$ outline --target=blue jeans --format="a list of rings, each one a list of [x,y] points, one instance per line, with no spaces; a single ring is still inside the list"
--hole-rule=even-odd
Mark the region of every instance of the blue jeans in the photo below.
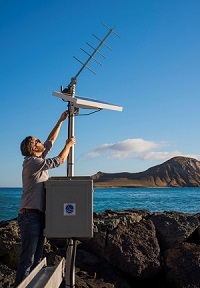
[[[43,254],[44,241],[43,230],[45,226],[45,213],[36,213],[32,212],[30,213],[24,213],[18,215],[18,223],[20,228],[21,236],[21,250],[20,259],[16,274],[15,283],[16,288],[23,280],[38,264],[41,261]]]

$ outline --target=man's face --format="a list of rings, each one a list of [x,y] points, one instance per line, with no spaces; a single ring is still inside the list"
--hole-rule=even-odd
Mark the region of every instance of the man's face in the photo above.
[[[34,144],[32,145],[34,145],[33,148],[34,152],[42,152],[46,149],[45,148],[42,142],[38,139],[34,137],[32,137],[32,140]]]

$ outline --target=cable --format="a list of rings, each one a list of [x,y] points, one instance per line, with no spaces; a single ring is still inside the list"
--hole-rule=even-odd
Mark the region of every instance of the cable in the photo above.
[[[73,115],[76,116],[87,116],[93,114],[102,110],[104,109],[100,108],[99,109],[90,113],[83,114]]]

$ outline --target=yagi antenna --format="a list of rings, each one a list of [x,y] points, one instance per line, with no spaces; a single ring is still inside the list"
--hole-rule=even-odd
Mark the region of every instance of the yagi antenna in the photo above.
[[[80,49],[89,56],[85,63],[84,63],[74,56],[73,56],[76,60],[82,64],[81,68],[74,77],[71,78],[71,82],[70,83],[67,87],[63,89],[63,86],[61,86],[61,91],[59,92],[55,91],[54,90],[53,95],[60,98],[64,101],[68,101],[69,106],[69,110],[73,115],[73,113],[76,109],[77,112],[79,108],[100,109],[108,109],[113,110],[122,111],[122,107],[93,99],[86,98],[81,96],[82,97],[76,96],[75,98],[75,93],[76,83],[77,78],[83,70],[85,68],[89,69],[89,70],[95,74],[96,74],[92,69],[88,67],[87,63],[91,60],[95,61],[102,66],[102,64],[94,58],[95,53],[99,53],[102,57],[106,58],[103,54],[99,52],[99,48],[103,45],[104,45],[111,50],[112,50],[105,42],[111,33],[113,33],[120,38],[120,36],[114,31],[115,27],[111,28],[109,28],[106,24],[102,23],[109,31],[108,32],[103,39],[99,39],[96,35],[92,34],[96,39],[100,42],[98,46],[95,48],[87,42],[85,43],[89,46],[94,50],[91,54],[81,48]]]
[[[91,60],[95,60],[98,64],[103,65],[93,57],[98,52],[102,57],[106,58],[103,54],[99,52],[99,48],[103,45],[104,45],[111,50],[112,50],[105,42],[111,33],[113,33],[119,37],[120,39],[120,36],[114,31],[115,27],[111,28],[109,28],[106,24],[102,23],[109,31],[108,32],[102,40],[97,37],[96,35],[92,34],[100,43],[95,49],[93,46],[86,42],[86,44],[90,46],[94,51],[91,54],[85,51],[84,49],[80,48],[81,50],[89,56],[85,63],[84,63],[74,56],[73,56],[76,60],[82,64],[81,68],[74,77],[71,78],[71,82],[70,83],[67,87],[63,89],[63,86],[61,86],[60,92],[55,91],[54,90],[53,95],[60,98],[64,101],[68,101],[70,114],[74,114],[72,113],[76,110],[77,112],[79,108],[100,109],[106,109],[122,111],[122,107],[93,99],[89,99],[84,97],[75,96],[75,94],[76,82],[77,78],[83,70],[84,68],[88,68],[89,70],[95,74],[96,74],[92,69],[87,66],[88,62]]]
[[[92,54],[89,53],[82,48],[80,48],[83,52],[89,56],[86,62],[84,63],[80,60],[77,57],[73,56],[77,61],[83,65],[76,75],[73,77],[72,78],[70,83],[68,87],[76,83],[76,80],[80,74],[83,70],[85,68],[86,68],[92,72],[92,73],[96,74],[91,68],[87,66],[90,60],[94,60],[96,62],[100,65],[102,66],[102,65],[98,60],[94,58],[94,55],[97,53],[101,56],[106,59],[106,58],[103,54],[99,52],[99,48],[103,45],[107,47],[108,49],[112,50],[105,42],[108,37],[109,37],[111,33],[115,34],[116,36],[120,38],[120,36],[114,31],[115,27],[111,28],[109,28],[106,24],[102,23],[105,27],[109,29],[108,33],[106,35],[102,40],[97,37],[96,35],[92,34],[92,36],[93,36],[100,42],[98,46],[95,49],[92,45],[87,42],[86,43],[88,46],[94,50]],[[70,92],[69,90],[68,93]]]
[[[73,57],[79,62],[83,65],[79,71],[78,72],[73,79],[77,79],[77,78],[83,70],[85,68],[89,69],[89,70],[95,74],[96,74],[92,69],[87,66],[87,65],[90,60],[94,60],[95,61],[100,65],[102,66],[102,64],[94,58],[94,55],[98,52],[102,57],[106,59],[106,57],[98,51],[101,46],[104,45],[109,49],[112,50],[105,42],[107,38],[108,38],[111,33],[113,33],[119,37],[120,39],[120,36],[114,31],[115,27],[111,28],[110,28],[106,25],[103,22],[102,24],[109,29],[108,33],[106,35],[102,40],[97,37],[96,35],[92,34],[98,41],[100,41],[99,45],[95,48],[87,42],[85,43],[89,46],[94,50],[92,54],[90,54],[84,50],[85,49],[80,48],[82,51],[88,55],[89,55],[89,57],[85,63],[84,63],[74,56]]]

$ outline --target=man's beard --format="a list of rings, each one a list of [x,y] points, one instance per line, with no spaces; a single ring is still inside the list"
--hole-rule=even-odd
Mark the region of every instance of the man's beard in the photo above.
[[[37,147],[37,151],[35,152],[42,152],[40,153],[44,152],[45,148],[44,146],[40,146],[42,147]]]

